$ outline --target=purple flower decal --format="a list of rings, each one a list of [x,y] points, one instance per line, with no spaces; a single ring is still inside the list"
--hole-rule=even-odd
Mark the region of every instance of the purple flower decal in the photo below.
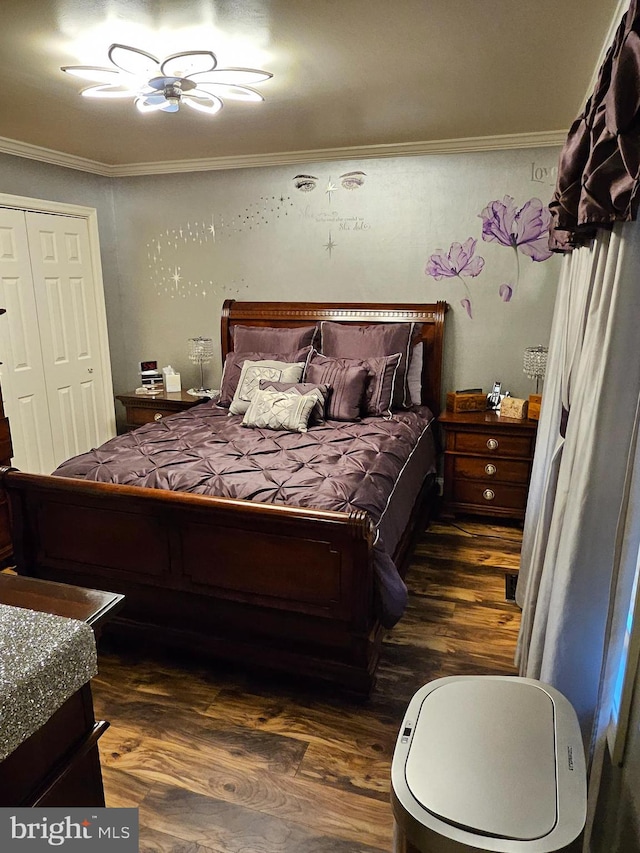
[[[475,277],[481,272],[484,266],[484,259],[480,257],[472,258],[478,241],[470,237],[462,244],[453,242],[447,255],[441,248],[429,258],[425,271],[427,275],[431,276],[438,280],[443,278],[468,276]]]
[[[551,257],[552,253],[548,247],[548,235],[551,218],[549,210],[538,198],[532,198],[517,211],[513,198],[505,195],[502,201],[491,201],[479,216],[483,219],[482,236],[485,241],[496,241],[502,245],[515,248],[535,261],[544,261]]]
[[[511,196],[505,195],[502,201],[496,200],[489,203],[480,214],[482,221],[482,238],[488,242],[495,241],[504,246],[513,248],[516,259],[516,285],[519,280],[519,252],[538,262],[545,261],[553,255],[548,246],[548,239],[551,216],[548,208],[538,198],[532,198],[517,210],[514,200]],[[508,285],[502,285],[499,292],[503,301],[510,301],[515,288]]]
[[[465,277],[477,277],[484,267],[484,260],[481,256],[474,257],[477,240],[470,237],[462,244],[456,242],[452,243],[448,253],[441,249],[430,256],[424,272],[438,281],[444,278],[457,278],[463,283],[467,296],[461,303],[470,318],[472,318],[470,293]]]

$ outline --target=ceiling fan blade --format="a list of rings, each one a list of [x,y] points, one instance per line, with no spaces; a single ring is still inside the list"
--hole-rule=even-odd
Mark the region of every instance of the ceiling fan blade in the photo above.
[[[217,60],[214,54],[209,51],[188,51],[171,55],[164,60],[161,65],[161,73],[166,76],[172,76],[183,78],[191,74],[198,73],[204,73],[213,71],[217,65]]]
[[[103,85],[97,85],[81,90],[80,94],[84,97],[107,99],[126,98],[130,98],[136,96],[139,92],[128,88],[119,86]]]
[[[159,63],[158,59],[152,55],[139,49],[119,44],[112,44],[109,49],[108,54],[109,58],[114,65],[124,71],[139,77],[149,77],[157,74]]]
[[[243,68],[224,68],[209,72],[205,72],[190,75],[199,86],[207,82],[229,85],[238,85],[243,86],[247,84],[252,84],[263,82],[273,77],[271,73],[262,70]]]
[[[164,106],[161,106],[160,109],[165,112],[175,113],[179,111],[179,103],[170,103],[167,101]]]
[[[264,101],[264,97],[258,92],[250,87],[238,86],[234,86],[226,84],[208,83],[201,83],[194,91],[194,93],[203,92],[208,95],[221,97],[227,99],[248,102],[260,102]]]
[[[160,104],[165,103],[166,99],[163,93],[157,92],[152,93],[154,94],[148,94],[144,96],[144,100],[145,104]]]
[[[164,98],[163,101],[158,103],[152,104],[147,103],[145,99],[141,98],[136,98],[135,104],[138,110],[143,113],[154,112],[163,109],[165,102]]]
[[[219,112],[223,106],[223,102],[217,97],[208,93],[203,97],[191,93],[187,93],[182,96],[182,102],[197,111],[213,115]],[[199,91],[196,88],[195,92]]]
[[[63,66],[60,70],[73,76],[96,83],[115,83],[120,77],[120,72],[115,70],[102,67],[86,66]]]

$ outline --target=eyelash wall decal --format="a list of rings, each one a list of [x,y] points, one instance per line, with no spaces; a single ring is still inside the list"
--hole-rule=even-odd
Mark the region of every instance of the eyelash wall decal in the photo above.
[[[356,189],[363,186],[366,173],[359,171],[354,171],[343,174],[340,177],[341,184],[343,188],[350,190]]]
[[[318,178],[310,175],[301,174],[293,177],[294,186],[299,190],[303,192],[309,192],[316,188],[317,184]]]

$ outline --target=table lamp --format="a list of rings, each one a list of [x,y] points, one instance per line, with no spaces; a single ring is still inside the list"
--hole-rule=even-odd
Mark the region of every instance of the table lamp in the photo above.
[[[523,371],[529,379],[536,379],[536,393],[529,395],[528,414],[528,419],[538,420],[540,415],[541,397],[540,391],[546,371],[548,348],[541,346],[527,347],[524,352]]]
[[[188,393],[193,396],[213,396],[213,391],[204,387],[204,365],[210,362],[213,356],[214,350],[213,339],[202,336],[188,339],[189,348],[188,353],[190,361],[200,365],[201,377],[200,388],[189,388]]]

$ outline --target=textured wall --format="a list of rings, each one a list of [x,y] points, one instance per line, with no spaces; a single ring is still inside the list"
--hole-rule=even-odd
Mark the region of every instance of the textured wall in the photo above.
[[[481,213],[490,203],[511,195],[515,212],[525,208],[510,230],[518,240],[534,240],[531,198],[549,201],[558,152],[555,148],[514,151],[337,162],[123,179],[116,182],[115,198],[127,369],[113,378],[118,392],[135,386],[137,361],[147,357],[182,370],[184,386],[196,381],[196,372],[186,358],[187,337],[198,335],[217,337],[220,308],[225,297],[257,300],[416,301],[448,300],[452,307],[448,320],[445,377],[446,388],[478,386],[488,389],[496,377],[515,394],[528,395],[534,386],[522,373],[523,348],[548,342],[560,258],[534,261],[520,248],[484,240]],[[218,356],[207,372],[209,384],[216,386],[221,372]],[[437,275],[457,269],[461,274],[436,278],[425,269]],[[498,214],[494,211],[489,225],[495,230]]]
[[[419,302],[445,299],[450,303],[445,356],[445,388],[479,387],[488,390],[495,377],[516,395],[526,396],[534,387],[522,372],[522,349],[548,341],[560,261],[558,257],[535,261],[524,252],[541,255],[536,237],[535,197],[546,203],[553,189],[557,148],[349,161],[116,179],[109,179],[0,154],[0,191],[94,206],[98,212],[115,393],[132,389],[138,384],[137,363],[144,358],[172,364],[183,373],[183,388],[196,382],[197,371],[186,357],[188,337],[203,334],[218,339],[220,307],[225,298]],[[216,386],[222,369],[217,356],[206,372],[209,385]],[[514,200],[501,210],[490,203],[501,202],[508,195]],[[485,230],[499,239],[483,240],[483,210]],[[521,213],[514,223],[509,218],[509,210]]]

